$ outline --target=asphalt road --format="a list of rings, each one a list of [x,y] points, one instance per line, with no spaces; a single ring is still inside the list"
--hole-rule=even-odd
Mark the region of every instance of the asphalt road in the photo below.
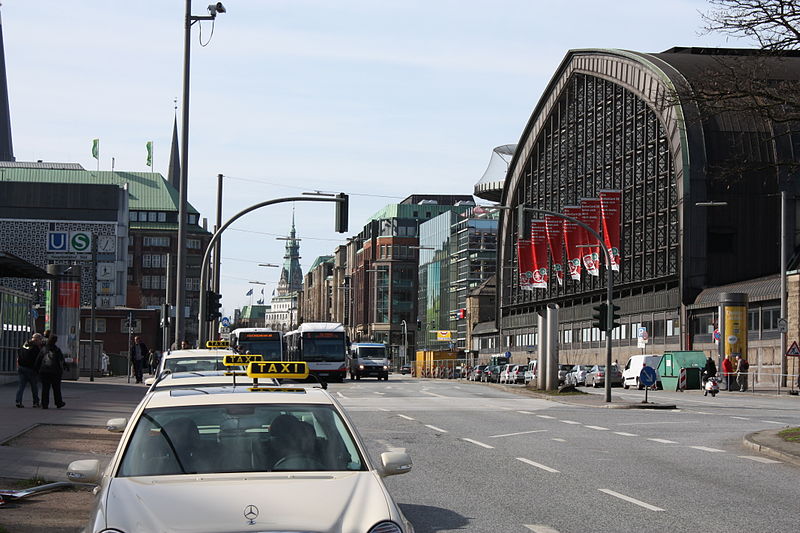
[[[795,398],[766,398],[740,393],[724,393],[712,399],[696,392],[676,393],[661,391],[650,393],[650,399],[679,404],[677,410],[640,410],[581,407],[513,394],[495,387],[456,381],[415,380],[394,375],[388,383],[366,380],[334,385],[329,389],[348,410],[374,457],[387,450],[405,448],[411,455],[415,465],[411,473],[386,479],[387,485],[419,533],[465,530],[476,532],[512,531],[559,532],[612,531],[775,531],[796,529],[800,478],[800,469],[757,454],[741,444],[744,433],[800,424],[800,402]],[[643,392],[614,389],[614,393],[636,401],[645,397]]]

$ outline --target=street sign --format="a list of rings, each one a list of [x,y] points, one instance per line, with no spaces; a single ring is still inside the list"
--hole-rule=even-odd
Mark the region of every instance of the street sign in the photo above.
[[[713,337],[716,342],[719,342],[721,339],[721,334],[719,330],[720,329],[715,329],[713,333]]]
[[[778,331],[781,333],[786,333],[788,330],[788,321],[784,318],[779,318],[777,325],[778,325]]]
[[[793,341],[792,345],[790,347],[786,352],[786,356],[791,356],[800,357],[800,345],[799,347],[797,341]]]
[[[649,336],[646,327],[640,326],[637,331],[637,347],[641,348],[645,348],[648,342]]]
[[[226,328],[230,326],[230,321],[229,317],[222,317],[220,321],[221,325]]]
[[[97,279],[100,280],[110,281],[115,279],[115,263],[98,263],[97,268]]]
[[[639,377],[640,383],[646,387],[651,387],[656,383],[657,379],[657,375],[656,370],[649,366],[644,366],[641,371]]]

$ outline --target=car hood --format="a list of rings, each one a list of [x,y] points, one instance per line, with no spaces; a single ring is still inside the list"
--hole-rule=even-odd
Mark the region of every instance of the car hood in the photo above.
[[[217,532],[222,533],[268,531],[364,533],[381,520],[394,520],[400,524],[405,523],[388,494],[379,476],[374,472],[259,474],[237,475],[222,474],[119,478],[112,479],[107,492],[106,512],[107,526],[127,533],[165,531]]]

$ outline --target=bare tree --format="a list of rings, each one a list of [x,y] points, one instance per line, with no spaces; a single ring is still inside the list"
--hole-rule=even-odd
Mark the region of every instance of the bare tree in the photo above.
[[[706,24],[705,31],[709,33],[724,33],[732,36],[755,39],[761,49],[773,51],[792,50],[800,48],[800,6],[796,0],[708,0],[713,9],[702,15]]]

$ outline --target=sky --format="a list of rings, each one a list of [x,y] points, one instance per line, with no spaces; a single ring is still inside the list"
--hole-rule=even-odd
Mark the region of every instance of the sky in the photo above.
[[[392,2],[369,0],[229,0],[215,22],[198,22],[192,27],[188,199],[213,226],[216,215],[217,174],[224,174],[223,220],[256,203],[316,191],[350,194],[350,231],[345,235],[334,233],[334,204],[301,202],[268,206],[239,219],[222,235],[222,291],[225,314],[256,301],[244,295],[251,288],[269,298],[279,279],[279,269],[257,266],[260,262],[282,264],[285,242],[275,238],[288,234],[294,208],[304,274],[318,256],[328,255],[349,236],[359,233],[371,214],[412,194],[470,194],[487,166],[493,147],[516,142],[548,83],[569,49],[616,48],[656,53],[675,46],[749,46],[717,34],[703,34],[701,14],[710,8],[705,0],[540,1],[536,0],[436,0]],[[4,0],[1,9],[15,157],[19,161],[75,162],[93,170],[98,163],[91,155],[92,138],[100,138],[100,169],[135,171],[147,171],[145,142],[154,142],[154,170],[166,176],[173,121],[181,118],[185,2],[181,0],[56,0]],[[205,15],[208,2],[194,0],[192,14]]]

